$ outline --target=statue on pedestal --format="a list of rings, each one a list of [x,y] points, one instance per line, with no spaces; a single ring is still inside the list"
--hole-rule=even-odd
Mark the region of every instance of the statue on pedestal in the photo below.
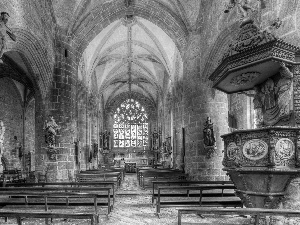
[[[14,41],[16,41],[16,37],[15,36],[12,32],[6,25],[8,21],[9,14],[6,12],[1,12],[0,17],[0,63],[3,63],[2,58],[3,55],[6,48],[7,39],[7,35]]]
[[[54,116],[49,116],[49,120],[46,120],[44,125],[45,135],[45,141],[49,148],[50,147],[54,147],[55,145],[55,139],[57,132],[60,128],[59,124],[58,126],[53,117]]]
[[[213,124],[210,117],[207,117],[207,119],[204,126],[203,133],[204,143],[205,147],[214,147],[216,141],[215,140],[213,128]]]
[[[103,150],[109,150],[110,149],[109,145],[110,139],[109,141],[110,137],[110,132],[109,132],[105,130],[105,132],[103,132],[103,139],[102,137],[103,141]]]

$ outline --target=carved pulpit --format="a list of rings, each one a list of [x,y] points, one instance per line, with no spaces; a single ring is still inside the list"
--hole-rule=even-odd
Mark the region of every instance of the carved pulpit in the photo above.
[[[209,78],[213,83],[213,87],[229,94],[234,93],[244,93],[253,97],[253,102],[257,128],[246,130],[238,130],[222,136],[225,148],[223,161],[224,169],[237,187],[236,193],[242,200],[246,207],[271,208],[277,208],[282,199],[291,180],[300,175],[300,128],[300,65],[297,59],[297,53],[300,49],[278,38],[267,30],[261,30],[249,19],[242,24],[237,38],[229,47],[220,64]],[[263,216],[260,220],[260,224],[268,224]]]

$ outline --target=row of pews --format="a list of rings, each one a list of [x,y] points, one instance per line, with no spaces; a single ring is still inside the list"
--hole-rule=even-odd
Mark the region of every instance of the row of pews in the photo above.
[[[115,201],[115,191],[120,185],[125,175],[124,168],[104,168],[106,169],[82,171],[76,175],[76,180],[73,182],[67,182],[27,183],[22,181],[18,182],[13,182],[7,179],[2,179],[2,187],[0,187],[0,217],[5,217],[6,222],[9,217],[17,219],[18,225],[22,223],[22,218],[45,218],[45,224],[49,224],[49,220],[62,218],[67,219],[88,219],[92,225],[99,223],[99,207],[107,209],[107,216],[112,212]],[[80,211],[76,211],[73,206],[82,206]],[[82,207],[88,207],[84,213],[82,211]],[[26,213],[29,209],[31,213]],[[64,213],[60,212],[63,208]],[[64,212],[69,210],[71,212]]]
[[[154,168],[143,168],[139,168],[137,172],[137,177],[139,184],[142,188],[152,188],[152,203],[156,209],[156,215],[159,216],[162,208],[177,207],[227,207],[242,208],[243,205],[240,199],[235,194],[235,185],[230,181],[190,181],[185,173],[178,170]]]
[[[168,169],[158,169],[144,167],[137,170],[137,178],[141,187],[145,189],[151,186],[152,192],[152,203],[155,207],[157,216],[159,217],[162,208],[175,207],[182,208],[178,210],[178,225],[182,225],[182,215],[195,214],[202,218],[206,215],[226,215],[251,216],[253,221],[251,224],[257,225],[261,224],[261,219],[267,216],[272,216],[269,218],[275,220],[275,216],[296,217],[300,217],[300,211],[287,209],[273,209],[251,208],[243,208],[243,204],[239,197],[235,196],[235,190],[236,188],[232,181],[191,181],[180,171]],[[193,209],[188,209],[185,207],[193,207]]]

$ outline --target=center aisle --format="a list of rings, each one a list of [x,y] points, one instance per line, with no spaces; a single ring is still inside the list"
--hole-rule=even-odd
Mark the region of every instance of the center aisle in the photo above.
[[[100,224],[115,225],[173,225],[177,224],[177,208],[164,208],[161,213],[159,219],[155,214],[155,207],[152,206],[151,201],[151,189],[143,190],[138,184],[136,174],[129,174],[127,173],[124,180],[120,188],[116,193],[116,200],[113,211],[108,218],[100,216]],[[203,219],[196,215],[190,215],[186,216],[183,216],[183,224],[195,224],[209,224],[232,225],[237,224],[242,225],[245,220],[240,218],[234,217],[226,217],[218,218],[210,217]]]
[[[117,195],[128,194],[137,195],[146,194],[151,195],[151,191],[149,190],[144,190],[139,186],[137,178],[136,173],[126,173],[125,178],[122,182],[120,188],[116,193]]]

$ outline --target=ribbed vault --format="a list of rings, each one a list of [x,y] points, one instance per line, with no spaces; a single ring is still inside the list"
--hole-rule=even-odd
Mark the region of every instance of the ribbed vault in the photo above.
[[[89,44],[85,50],[80,61],[78,74],[80,79],[92,90],[93,82],[97,82],[98,92],[103,98],[105,105],[109,106],[116,97],[126,93],[138,93],[142,96],[155,104],[158,98],[162,98],[163,90],[166,86],[165,82],[172,82],[177,71],[179,57],[179,64],[182,64],[180,52],[176,45],[168,34],[161,28],[147,19],[133,15],[127,15],[113,22],[103,29]],[[92,76],[97,78],[93,81]]]

